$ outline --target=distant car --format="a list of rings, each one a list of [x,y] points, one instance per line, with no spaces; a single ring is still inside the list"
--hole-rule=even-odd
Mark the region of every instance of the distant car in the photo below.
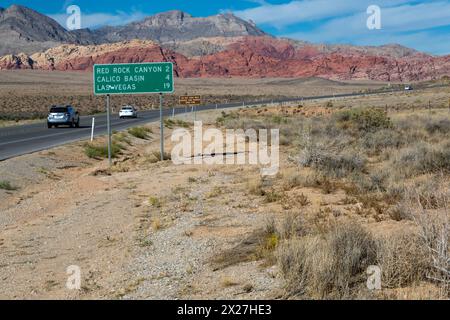
[[[53,126],[57,127],[60,125],[68,125],[73,128],[76,127],[78,128],[80,125],[80,117],[78,112],[71,105],[67,105],[65,106],[52,106],[50,109],[47,120],[48,128],[52,128]]]
[[[412,86],[405,86],[404,90],[406,91],[410,91],[413,90]]]
[[[119,112],[119,116],[121,119],[124,118],[137,118],[138,114],[136,108],[132,106],[123,106]]]

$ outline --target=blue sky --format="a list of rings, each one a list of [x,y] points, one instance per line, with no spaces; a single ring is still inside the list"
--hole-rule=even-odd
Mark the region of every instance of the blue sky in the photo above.
[[[430,0],[426,1],[410,0],[269,0],[215,0],[211,1],[189,0],[156,1],[152,0],[133,1],[113,0],[0,0],[0,7],[6,7],[13,3],[25,5],[50,16],[62,23],[66,20],[65,8],[72,3],[78,5],[82,12],[82,27],[94,28],[103,25],[118,25],[142,19],[146,16],[164,11],[178,9],[196,16],[206,16],[226,12],[231,12],[247,20],[252,20],[262,29],[272,34],[317,43],[337,43],[363,45],[380,45],[390,43],[397,43],[423,51],[439,55],[450,54],[450,0]],[[368,30],[366,22],[369,16],[366,9],[371,5],[378,5],[381,9],[381,30]]]

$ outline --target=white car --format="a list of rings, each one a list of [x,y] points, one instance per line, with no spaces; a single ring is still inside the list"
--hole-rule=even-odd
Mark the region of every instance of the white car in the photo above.
[[[119,112],[119,116],[121,119],[124,118],[137,118],[138,114],[136,108],[132,106],[123,106]]]

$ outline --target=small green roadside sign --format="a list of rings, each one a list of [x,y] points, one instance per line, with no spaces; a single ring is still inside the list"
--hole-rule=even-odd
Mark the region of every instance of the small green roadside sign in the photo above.
[[[108,64],[94,65],[93,70],[94,95],[136,94],[163,93],[174,93],[173,72],[173,64],[170,62],[161,62],[159,63],[141,63],[119,64]]]

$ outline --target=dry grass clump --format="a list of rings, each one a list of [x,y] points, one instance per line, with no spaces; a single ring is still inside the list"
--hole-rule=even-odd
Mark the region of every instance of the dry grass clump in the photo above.
[[[6,190],[9,191],[13,191],[18,189],[18,187],[12,185],[9,181],[5,180],[1,180],[0,183],[0,189]]]
[[[419,228],[419,234],[430,257],[430,266],[432,270],[427,276],[427,278],[441,285],[443,291],[448,297],[450,294],[450,206],[450,198],[448,192],[436,191],[434,196],[427,199],[420,199],[420,196],[411,191],[409,195],[410,199],[410,205],[409,209],[413,220]],[[426,203],[430,203],[438,201],[440,205],[434,206],[430,206]]]
[[[146,162],[151,163],[156,163],[161,161],[161,153],[158,151],[153,151],[150,153],[145,155],[145,158]],[[165,152],[163,156],[164,161],[171,160],[171,154],[167,152]]]
[[[128,129],[128,133],[133,136],[140,139],[147,139],[149,138],[149,134],[153,132],[152,131],[151,128],[143,127],[133,127]]]
[[[264,196],[265,194],[265,192],[263,186],[263,182],[260,176],[256,178],[251,179],[247,182],[246,189],[250,194],[260,196]]]
[[[264,197],[264,201],[267,203],[273,203],[283,199],[283,193],[279,192],[273,188],[271,188],[266,191],[263,190]]]
[[[450,172],[450,140],[437,145],[421,142],[401,150],[397,158],[393,159],[393,164],[398,172],[406,177],[433,172]]]
[[[95,159],[107,158],[108,156],[108,146],[106,145],[102,145],[90,143],[86,143],[84,146],[84,152],[87,157]],[[111,157],[114,158],[121,154],[122,150],[126,149],[121,145],[121,144],[114,141],[113,142],[111,146]]]
[[[374,108],[357,108],[353,109],[345,110],[340,112],[335,115],[335,119],[342,128],[354,131],[365,132],[363,133],[377,131],[383,129],[388,129],[392,128],[392,123],[391,119],[387,116],[383,110]]]
[[[307,236],[291,240],[279,246],[277,256],[281,271],[286,281],[286,291],[288,295],[310,298],[347,298],[351,296],[354,288],[362,283],[367,267],[376,262],[376,243],[370,234],[357,224],[344,223],[337,225],[326,234],[322,235]]]
[[[280,222],[273,232],[278,234],[279,238],[282,240],[288,240],[294,238],[302,237],[308,234],[308,230],[301,212],[288,212]]]
[[[427,119],[424,126],[425,130],[430,134],[446,134],[450,132],[450,120],[445,118],[433,118],[431,119]]]
[[[161,208],[162,206],[162,202],[159,198],[152,196],[150,197],[149,198],[149,204],[153,207],[157,208]]]
[[[342,177],[355,172],[360,172],[365,169],[366,159],[356,152],[350,152],[348,151],[341,153],[330,152],[323,149],[310,150],[304,152],[301,162],[304,166],[314,168],[333,177]]]
[[[120,143],[125,143],[129,145],[131,145],[131,141],[129,137],[126,132],[117,132],[119,133],[115,133],[113,136],[114,141],[116,141]]]
[[[283,181],[283,190],[287,191],[293,189],[297,187],[301,187],[305,185],[305,178],[304,176],[299,174],[300,173],[294,173],[290,175],[285,179]]]
[[[355,222],[333,222],[321,227],[308,226],[308,222],[302,215],[289,213],[275,228],[275,224],[270,224],[272,232],[278,235],[279,241],[276,252],[277,261],[285,281],[286,294],[293,297],[321,299],[345,299],[363,297],[370,295],[366,288],[367,274],[367,268],[372,265],[380,267],[382,272],[382,289],[394,289],[417,286],[424,282],[442,282],[444,295],[448,293],[448,274],[449,270],[448,261],[449,253],[444,254],[443,248],[449,249],[442,235],[448,236],[448,230],[444,231],[444,224],[429,226],[429,219],[426,224],[421,223],[425,231],[418,234],[413,231],[402,231],[398,233],[385,234],[375,237]]]
[[[187,122],[180,119],[170,119],[170,118],[164,120],[164,124],[167,128],[171,129],[175,127],[188,128],[190,127],[190,124]]]
[[[399,132],[395,130],[389,129],[383,129],[378,131],[373,132],[369,132],[361,138],[361,145],[371,154],[379,154],[384,150],[389,148],[392,149],[397,149],[404,145],[405,143],[403,135]]]
[[[230,287],[237,286],[239,283],[234,280],[228,276],[224,276],[221,281],[221,286],[225,288]]]
[[[383,236],[377,240],[377,265],[382,269],[382,288],[397,288],[419,284],[420,281],[426,280],[426,276],[430,271],[430,262],[428,253],[421,238],[413,234],[404,232],[399,234],[394,234],[387,236]]]

